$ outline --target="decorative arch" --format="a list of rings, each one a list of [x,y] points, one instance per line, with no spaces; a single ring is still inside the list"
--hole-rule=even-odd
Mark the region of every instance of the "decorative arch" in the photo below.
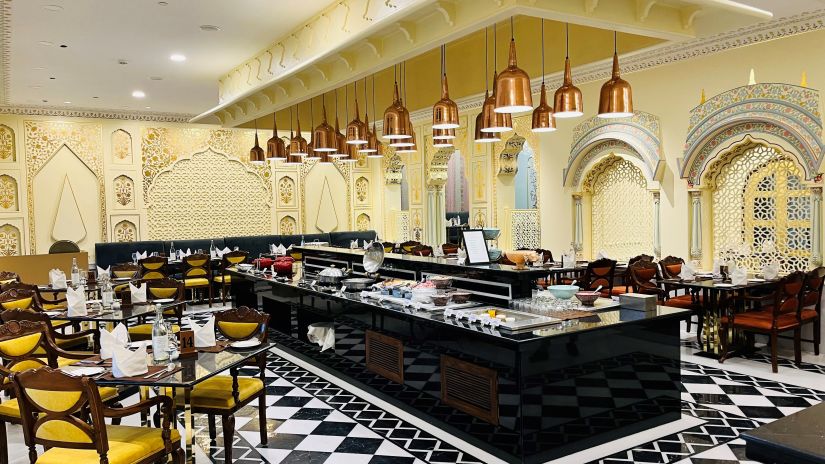
[[[15,137],[14,130],[5,124],[0,124],[0,162],[12,162],[16,161]]]
[[[18,185],[16,179],[8,175],[4,174],[0,176],[0,209],[7,211],[19,211],[18,192]]]
[[[576,190],[580,190],[584,174],[603,158],[612,154],[625,158],[640,168],[647,178],[649,188],[654,188],[663,171],[663,151],[660,133],[660,121],[658,116],[636,110],[631,118],[609,119],[593,117],[576,126],[567,165],[563,172],[563,184],[573,186]]]
[[[113,161],[117,163],[131,163],[133,158],[132,145],[132,138],[130,133],[122,129],[117,129],[111,133],[111,144]]]
[[[699,187],[708,168],[721,153],[727,152],[734,143],[742,140],[745,135],[774,144],[793,148],[790,152],[801,166],[806,180],[811,181],[818,176],[821,165],[824,146],[821,139],[822,125],[819,109],[819,91],[789,84],[754,84],[733,89],[715,96],[692,110],[683,159],[680,168],[680,176],[686,179],[691,187]]]

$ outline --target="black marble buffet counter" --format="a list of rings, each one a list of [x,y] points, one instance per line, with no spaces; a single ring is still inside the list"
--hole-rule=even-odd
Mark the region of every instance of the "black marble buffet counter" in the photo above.
[[[689,313],[676,308],[657,307],[655,311],[643,312],[613,307],[595,311],[591,316],[522,332],[512,333],[444,316],[443,310],[427,311],[361,297],[360,293],[331,293],[299,284],[297,279],[280,283],[268,277],[233,272],[232,282],[238,305],[255,306],[271,314],[272,335],[281,349],[365,388],[380,397],[509,462],[539,463],[565,455],[680,418],[679,321]],[[327,334],[332,346],[324,350],[308,339],[308,332]],[[526,271],[491,269],[495,272],[529,275]]]

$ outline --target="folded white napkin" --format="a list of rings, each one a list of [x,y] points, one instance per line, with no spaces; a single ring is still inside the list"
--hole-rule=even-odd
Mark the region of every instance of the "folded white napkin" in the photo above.
[[[120,323],[110,332],[104,328],[99,328],[100,336],[100,355],[102,359],[111,359],[113,355],[113,351],[115,347],[123,347],[128,343],[129,339],[128,331],[125,325]]]
[[[350,248],[353,249],[359,248],[358,247],[358,240],[356,239],[357,240],[352,240],[350,244]]]
[[[277,250],[277,246],[274,244],[269,244],[270,255],[271,254],[275,254]]]
[[[363,249],[367,250],[372,244],[374,242],[371,240],[369,241],[364,241]]]
[[[83,316],[87,315],[86,300],[86,293],[85,289],[81,284],[76,290],[70,287],[66,289],[66,294],[68,309],[68,316]]]
[[[186,256],[191,256],[192,254],[191,250],[188,247],[186,251]]]
[[[115,378],[132,377],[148,373],[147,352],[146,345],[142,344],[135,352],[131,351],[121,346],[115,346],[112,351],[112,373]]]
[[[433,256],[436,257],[442,257],[444,256],[443,249],[440,247],[434,247],[433,252]]]
[[[141,252],[137,252],[137,259],[139,260],[144,259],[148,257],[148,252],[146,251],[142,253]]]
[[[196,348],[206,348],[215,346],[216,342],[215,331],[215,320],[214,316],[209,318],[209,319],[204,325],[200,326],[192,320],[190,320],[190,325],[194,333],[194,343]]]
[[[145,303],[147,300],[147,285],[145,284],[141,285],[141,287],[137,287],[130,282],[129,284],[129,288],[131,296],[131,303]]]
[[[65,272],[59,269],[51,269],[49,272],[49,281],[52,288],[66,288],[67,286],[66,277]]]
[[[736,285],[747,285],[747,269],[735,269],[731,274],[731,284]]]
[[[681,268],[681,270],[679,274],[679,278],[683,280],[693,280],[695,276],[695,271],[693,267],[688,263],[684,263]]]
[[[762,244],[762,252],[767,254],[768,253],[773,253],[777,252],[775,243],[773,240],[767,239]]]
[[[321,348],[321,352],[334,347],[335,343],[335,330],[331,323],[316,323],[308,325],[308,331],[307,336],[310,342],[318,344]]]
[[[457,250],[457,254],[458,264],[461,265],[465,264],[467,258],[467,254],[464,248],[460,248]]]
[[[763,267],[763,275],[764,279],[769,280],[773,280],[778,277],[779,269],[779,263],[775,261],[767,264]]]
[[[276,247],[277,254],[281,255],[285,255],[287,251],[283,244],[279,244],[277,248]]]
[[[562,267],[566,269],[567,268],[574,268],[575,266],[575,260],[574,255],[572,255],[568,253],[564,253],[563,255],[562,253]]]
[[[110,270],[110,266],[104,269],[98,266],[96,266],[97,270],[97,278],[100,279],[105,276],[105,278],[109,278],[111,277]]]
[[[185,255],[184,251],[179,249],[176,253],[178,259],[182,259]]]
[[[606,251],[604,250],[600,250],[597,254],[596,259],[610,259]]]

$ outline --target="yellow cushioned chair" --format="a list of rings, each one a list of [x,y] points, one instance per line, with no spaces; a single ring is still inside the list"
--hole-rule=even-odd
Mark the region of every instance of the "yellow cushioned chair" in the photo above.
[[[211,260],[209,255],[205,254],[194,254],[183,257],[183,280],[185,289],[193,291],[193,300],[195,289],[208,289],[209,305],[211,308],[213,295],[212,281]]]
[[[226,253],[222,256],[221,267],[221,273],[213,278],[214,283],[221,285],[221,293],[222,303],[226,304],[226,295],[227,289],[231,284],[231,275],[226,271],[236,270],[238,264],[245,262],[248,256],[248,252],[239,250]]]
[[[173,455],[177,464],[183,464],[185,456],[181,447],[181,435],[171,425],[173,410],[171,398],[164,396],[157,396],[125,408],[110,407],[104,404],[93,380],[87,377],[72,377],[60,371],[46,367],[21,373],[14,376],[14,382],[22,413],[22,423],[25,431],[24,435],[31,463],[43,464],[92,463],[127,464],[162,462]],[[163,420],[160,428],[112,425],[106,425],[104,418],[121,418],[148,410],[154,406],[159,406]],[[38,457],[36,445],[42,445],[46,451]],[[76,418],[79,413],[89,416],[87,422]]]
[[[165,278],[148,281],[143,284],[147,286],[147,299],[151,301],[154,300],[171,298],[181,303],[164,310],[164,318],[173,318],[177,319],[178,325],[172,325],[173,334],[180,332],[180,325],[185,307],[184,296],[184,287],[181,281],[169,277]],[[131,338],[136,341],[151,339],[152,324],[145,323],[141,323],[128,328]]]
[[[168,277],[167,262],[167,258],[160,256],[151,256],[146,258],[145,258],[138,261],[139,271],[141,280],[145,281],[161,279]]]

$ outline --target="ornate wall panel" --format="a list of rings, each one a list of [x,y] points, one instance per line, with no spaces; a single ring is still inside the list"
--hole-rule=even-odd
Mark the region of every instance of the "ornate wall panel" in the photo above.
[[[247,164],[207,148],[205,152],[193,154],[191,159],[182,159],[155,174],[147,192],[149,238],[154,240],[175,239],[190,239],[226,235],[263,235],[271,232],[270,193],[265,180]]]
[[[131,135],[126,131],[122,129],[118,129],[112,133],[111,138],[112,159],[114,163],[123,164],[131,164],[133,161],[133,148]]]
[[[410,225],[409,238],[410,240],[423,241],[424,239],[424,231],[423,212],[420,208],[416,208],[410,210]]]
[[[647,179],[638,167],[629,161],[616,156],[610,156],[599,163],[588,175],[584,184],[585,190],[592,193],[591,223],[592,239],[592,250],[596,252],[604,250],[613,259],[624,260],[642,253],[650,254],[654,249],[653,196],[647,189]]]
[[[5,125],[0,124],[0,162],[12,162],[16,161],[16,154],[15,137],[13,129]]]
[[[472,215],[472,228],[483,228],[487,226],[487,217],[486,210],[482,209],[475,209]]]
[[[138,236],[138,230],[136,224],[128,220],[121,220],[114,225],[113,232],[113,242],[130,242],[137,241]]]
[[[511,249],[526,248],[535,249],[540,248],[540,224],[539,211],[535,209],[527,210],[510,210]]]
[[[684,159],[680,167],[680,175],[692,186],[699,186],[709,165],[724,147],[741,138],[741,134],[750,134],[753,138],[762,137],[781,140],[783,146],[794,147],[791,155],[796,157],[803,170],[804,178],[810,181],[817,176],[821,167],[823,150],[821,117],[819,111],[819,91],[787,84],[754,84],[733,89],[713,97],[691,111],[690,123],[685,145]]]
[[[294,179],[289,176],[283,176],[278,179],[277,189],[278,207],[292,208],[297,207],[296,196],[296,187]]]
[[[421,205],[423,202],[423,188],[422,169],[421,165],[409,165],[407,169],[407,173],[409,177],[409,185],[410,191],[409,196],[411,204]]]
[[[474,160],[472,163],[471,174],[472,190],[473,194],[472,199],[473,202],[486,202],[487,198],[487,162],[484,160]]]
[[[363,206],[370,204],[369,199],[370,188],[369,181],[366,177],[362,176],[356,179],[355,184],[355,195],[356,205]]]
[[[285,215],[279,219],[279,224],[278,233],[282,235],[293,235],[298,233],[298,227],[296,219],[290,215]]]
[[[802,184],[802,171],[790,156],[773,147],[751,142],[741,145],[724,156],[727,162],[715,166],[713,188],[713,231],[714,257],[724,259],[735,259],[738,264],[754,272],[761,272],[764,263],[782,255],[781,272],[790,272],[801,269],[808,269],[812,251],[811,190]],[[773,242],[778,253],[762,253],[762,246],[767,239]]]
[[[122,209],[133,209],[135,206],[135,188],[134,181],[129,177],[125,175],[121,175],[114,178],[113,183],[114,202],[115,208]]]
[[[22,253],[23,245],[21,231],[14,225],[6,223],[0,226],[0,256],[8,256],[21,255]]]
[[[11,176],[3,174],[5,175],[0,175],[0,208],[4,211],[19,211],[18,192],[18,187],[16,179]]]
[[[402,160],[400,155],[396,154],[392,147],[386,147],[387,153],[382,160],[383,160],[383,167],[385,182],[387,184],[400,184],[402,179]]]
[[[357,216],[355,223],[356,223],[356,230],[361,231],[365,231],[370,230],[371,226],[371,220],[369,215],[365,213],[362,213]]]

